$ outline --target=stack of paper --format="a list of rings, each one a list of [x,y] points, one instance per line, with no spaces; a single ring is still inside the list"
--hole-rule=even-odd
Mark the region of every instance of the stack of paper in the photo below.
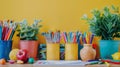
[[[79,65],[83,66],[89,64],[89,62],[84,62],[80,60],[76,61],[63,61],[65,60],[56,61],[52,60],[54,61],[50,60],[52,61],[42,60],[40,60],[35,63],[33,64],[36,65]]]

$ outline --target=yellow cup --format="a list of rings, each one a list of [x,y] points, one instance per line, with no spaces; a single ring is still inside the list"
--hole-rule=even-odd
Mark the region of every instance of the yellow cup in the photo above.
[[[78,44],[76,43],[69,43],[65,44],[65,60],[78,60]]]
[[[60,58],[60,47],[59,43],[47,43],[47,60],[59,60]]]

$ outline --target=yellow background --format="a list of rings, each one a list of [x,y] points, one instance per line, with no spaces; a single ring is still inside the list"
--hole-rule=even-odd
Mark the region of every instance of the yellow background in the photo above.
[[[3,20],[8,19],[12,19],[16,21],[22,21],[24,18],[28,20],[29,23],[32,23],[35,18],[37,19],[41,19],[44,21],[41,23],[43,26],[40,30],[40,32],[51,30],[56,31],[54,30],[69,31],[76,31],[78,30],[84,32],[84,31],[88,31],[88,26],[84,21],[80,20],[80,16],[81,17],[84,15],[82,14],[86,14],[90,15],[90,10],[94,8],[101,9],[105,6],[109,6],[113,4],[113,5],[118,6],[120,7],[120,0],[0,0],[0,19]],[[14,45],[18,45],[19,38],[15,36],[13,39],[14,39]],[[42,40],[41,43],[43,43]],[[18,46],[13,46],[16,47]]]

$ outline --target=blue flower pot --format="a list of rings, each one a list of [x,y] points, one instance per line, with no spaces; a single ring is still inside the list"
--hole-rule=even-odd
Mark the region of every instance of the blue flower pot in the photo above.
[[[120,44],[120,41],[118,40],[102,40],[98,43],[101,43],[99,44],[100,50],[100,58],[103,59],[112,59],[112,56],[110,56],[116,52],[118,52]]]
[[[5,58],[3,59],[9,60],[9,54],[12,48],[12,41],[6,41],[0,40],[0,59]]]

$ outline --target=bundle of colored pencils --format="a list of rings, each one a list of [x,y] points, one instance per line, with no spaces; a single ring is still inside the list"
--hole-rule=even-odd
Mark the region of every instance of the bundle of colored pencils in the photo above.
[[[60,31],[54,32],[48,31],[50,32],[47,32],[41,33],[45,36],[47,43],[60,43]]]
[[[79,45],[81,40],[80,39],[82,36],[82,40],[84,44],[92,44],[93,38],[94,38],[94,34],[93,34],[89,32],[88,33],[84,32],[83,34],[80,32],[79,31],[75,32],[67,32],[69,33],[65,32],[60,33],[60,31],[56,31],[58,32],[46,32],[42,33],[45,37],[47,42],[56,43],[60,43],[61,39],[62,41],[63,39],[64,43],[79,43]]]
[[[84,35],[83,33],[82,37],[84,44],[92,44],[93,38],[94,38],[94,34],[93,34],[89,32],[88,33],[84,32]]]
[[[8,21],[0,21],[0,40],[6,40],[4,41],[11,40],[12,40],[14,34],[17,27],[17,23],[13,23],[12,19],[11,21],[7,20]]]
[[[61,38],[63,38],[65,43],[76,43],[80,42],[80,40],[81,32],[70,32],[68,33],[64,32],[62,33],[61,34]]]

